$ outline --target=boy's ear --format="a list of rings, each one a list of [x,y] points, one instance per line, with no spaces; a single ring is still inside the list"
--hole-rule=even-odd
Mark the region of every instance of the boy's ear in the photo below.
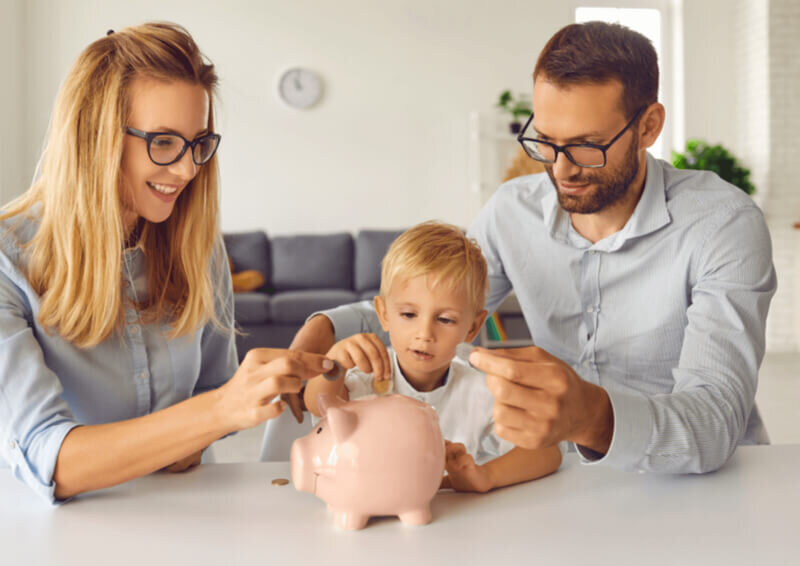
[[[488,315],[488,311],[484,309],[477,314],[474,319],[467,336],[464,342],[471,342],[475,339],[478,334]]]
[[[388,332],[388,320],[386,311],[386,307],[384,299],[379,295],[374,297],[374,307],[380,323],[384,331]]]

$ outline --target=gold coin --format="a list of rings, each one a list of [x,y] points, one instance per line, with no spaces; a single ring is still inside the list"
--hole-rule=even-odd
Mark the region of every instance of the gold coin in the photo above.
[[[390,379],[378,381],[373,379],[372,386],[373,391],[378,395],[382,395],[387,393],[392,383]]]
[[[272,480],[272,485],[277,486],[281,486],[289,484],[289,480],[284,478],[277,478]]]

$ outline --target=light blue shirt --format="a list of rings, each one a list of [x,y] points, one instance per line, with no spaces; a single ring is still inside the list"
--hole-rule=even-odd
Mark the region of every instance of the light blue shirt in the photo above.
[[[678,170],[648,155],[646,186],[634,212],[622,230],[593,244],[576,232],[567,213],[560,208],[553,184],[545,173],[518,178],[503,184],[479,215],[469,233],[480,245],[489,265],[490,291],[487,307],[491,312],[513,288],[535,344],[571,365],[582,379],[607,389],[614,413],[613,442],[604,456],[579,447],[583,461],[628,470],[701,473],[723,466],[739,443],[765,443],[769,441],[754,403],[758,372],[765,350],[765,326],[769,303],[777,287],[770,238],[762,212],[747,195],[712,173]],[[367,303],[326,312],[333,322],[337,339],[359,332],[380,330],[377,320]]]
[[[0,223],[0,467],[10,467],[14,475],[48,501],[54,502],[53,472],[61,444],[68,432],[76,426],[114,422],[147,415],[223,384],[234,374],[238,366],[233,330],[222,331],[210,322],[194,334],[171,340],[167,337],[168,327],[162,323],[142,324],[132,302],[126,305],[124,333],[114,335],[95,347],[80,349],[39,325],[40,296],[31,288],[20,268],[24,259],[20,245],[32,237],[36,226],[30,222],[14,225],[16,218]],[[119,284],[124,286],[130,299],[146,297],[145,256],[141,248],[125,249]],[[218,273],[216,283],[223,291],[217,306],[217,316],[222,323],[231,318],[233,297],[229,270],[212,268],[212,273]],[[5,231],[15,225],[15,233]]]

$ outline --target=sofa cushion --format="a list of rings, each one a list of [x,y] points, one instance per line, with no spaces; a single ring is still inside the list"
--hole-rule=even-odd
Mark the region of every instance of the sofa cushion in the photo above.
[[[258,292],[249,292],[235,294],[234,309],[234,320],[239,324],[261,324],[269,322],[271,318],[270,313],[271,312],[270,305],[271,300],[269,295]]]
[[[265,285],[258,290],[264,291],[270,284],[270,244],[264,231],[252,231],[239,233],[227,233],[223,236],[227,252],[234,265],[234,271],[239,272],[247,270],[255,270],[265,277]]]
[[[305,289],[352,289],[353,275],[353,243],[350,233],[337,233],[335,234],[272,237],[271,242],[272,276],[271,285],[278,291]]]
[[[379,294],[379,287],[374,289],[369,289],[365,291],[358,291],[359,300],[368,300],[372,301],[375,296]]]
[[[279,323],[303,322],[312,312],[332,308],[344,304],[356,301],[358,297],[354,292],[338,289],[315,289],[313,290],[300,290],[280,292],[273,295],[270,304],[272,320]]]
[[[358,233],[355,242],[355,290],[361,292],[380,287],[381,271],[381,263],[383,258],[392,242],[400,235],[403,231],[369,230],[363,230]]]

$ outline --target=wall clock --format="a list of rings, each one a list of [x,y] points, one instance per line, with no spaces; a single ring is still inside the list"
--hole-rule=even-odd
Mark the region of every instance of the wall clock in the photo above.
[[[321,97],[322,93],[322,80],[318,74],[308,69],[299,67],[293,67],[285,71],[280,75],[278,85],[278,92],[279,98],[291,107],[298,109],[306,109],[311,107],[317,103]]]

